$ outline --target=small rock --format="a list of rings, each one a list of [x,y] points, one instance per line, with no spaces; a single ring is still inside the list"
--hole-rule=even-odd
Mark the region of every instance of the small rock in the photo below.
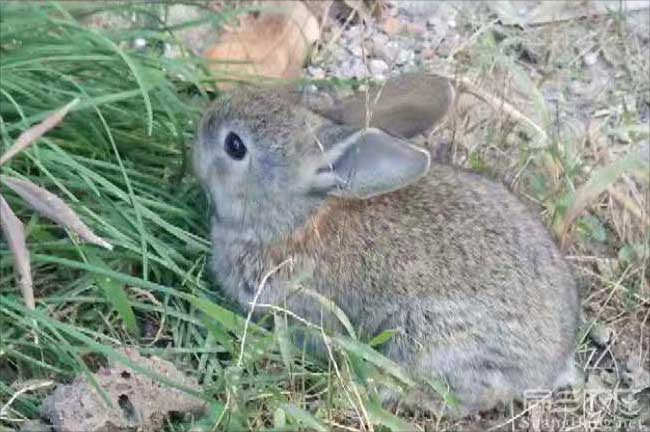
[[[86,25],[103,29],[122,30],[130,29],[133,27],[134,21],[132,16],[126,16],[122,14],[107,11],[105,12],[90,14],[87,18],[83,18],[81,21]]]
[[[410,23],[406,24],[406,30],[410,33],[421,35],[425,33],[426,31],[426,27],[424,24],[418,23]]]
[[[589,332],[589,336],[595,344],[601,347],[607,346],[611,340],[614,334],[613,329],[605,324],[596,322],[591,328]]]
[[[597,269],[601,276],[605,278],[613,278],[616,271],[619,265],[618,260],[614,259],[600,259],[596,261]],[[573,92],[579,95],[589,94],[590,90],[589,86],[577,80],[573,80],[568,84]]]
[[[592,66],[597,63],[599,54],[596,50],[596,52],[590,52],[584,55],[583,60],[586,66]]]
[[[384,60],[389,64],[395,62],[398,56],[401,49],[399,45],[396,41],[392,40],[387,43],[379,47],[377,52],[375,54],[380,57]]]
[[[146,47],[147,46],[147,42],[145,38],[136,38],[133,43],[135,48],[138,49],[142,49]]]
[[[415,56],[412,50],[402,49],[399,53],[395,62],[398,65],[405,65],[405,64],[413,62]]]
[[[386,34],[382,33],[376,33],[371,40],[370,51],[372,55],[377,57],[381,57],[385,49],[386,44],[388,44],[390,40]]]
[[[371,40],[372,41],[374,45],[381,43],[381,44],[385,44],[390,42],[390,37],[384,33],[378,32],[373,35],[373,36]]]
[[[460,37],[457,33],[443,38],[441,40],[437,47],[436,51],[440,56],[445,57],[451,53],[453,48],[457,47],[460,42]]]
[[[431,48],[424,48],[421,53],[421,57],[426,60],[429,60],[434,58],[435,56],[435,50],[434,50]]]
[[[207,22],[200,25],[188,27],[174,33],[185,45],[195,53],[201,53],[211,45],[215,40],[216,28],[214,24]],[[175,25],[202,18],[204,12],[202,8],[194,5],[174,4],[170,4],[166,9],[166,25]],[[175,57],[182,57],[183,53],[179,51],[178,53],[174,52]]]
[[[349,46],[348,45],[348,49],[353,56],[358,57],[362,57],[363,55],[363,50],[360,44],[354,44]]]
[[[639,146],[640,150],[641,150],[640,154],[642,158],[643,158],[647,161],[650,161],[650,140],[644,140]]]
[[[397,5],[392,4],[387,2],[385,11],[387,12],[387,15],[392,16],[396,16],[400,13],[399,12]]]
[[[329,110],[333,107],[334,101],[333,95],[328,94],[328,89],[317,89],[317,91],[313,92],[311,86],[306,86],[303,90],[301,94],[301,102],[311,109],[320,112]]]
[[[392,36],[398,33],[402,29],[402,24],[398,18],[392,17],[388,17],[383,21],[382,26],[383,31],[387,34]]]
[[[353,25],[348,28],[346,32],[346,36],[350,39],[359,39],[363,36],[364,30],[362,26],[360,25]]]
[[[624,413],[637,413],[641,411],[641,405],[639,400],[631,393],[627,393],[622,396],[618,401],[619,402]]]
[[[614,387],[619,381],[616,374],[615,373],[604,370],[600,372],[600,377],[603,383],[610,387]]]
[[[337,44],[335,44],[332,48],[331,55],[331,59],[335,62],[339,63],[344,61],[349,58],[349,54],[347,50],[341,46]]]
[[[323,79],[326,77],[325,72],[322,67],[314,66],[309,66],[307,69],[308,74],[313,78],[316,79]]]
[[[177,389],[165,386],[148,376],[110,359],[107,368],[102,369],[92,377],[92,382],[84,375],[77,376],[71,384],[59,385],[54,392],[44,400],[41,409],[41,414],[51,422],[57,432],[78,431],[97,432],[110,430],[117,431],[134,429],[149,430],[159,430],[165,417],[172,412],[188,412],[199,413],[205,411],[205,401]],[[168,361],[155,357],[144,358],[133,349],[124,347],[121,352],[132,362],[154,371],[169,380],[199,393],[200,387],[196,379],[184,374]],[[111,405],[106,404],[104,397],[108,397]],[[103,390],[103,395],[98,391],[97,387]]]
[[[638,356],[632,355],[626,360],[626,370],[623,374],[625,380],[630,388],[635,391],[642,391],[647,388],[650,388],[650,371],[646,370],[641,364],[641,360]]]
[[[365,65],[361,59],[357,58],[352,58],[347,61],[341,65],[341,76],[348,78],[359,78],[364,77],[368,75],[368,71]]]
[[[440,4],[445,2],[432,1],[412,0],[399,0],[393,2],[399,9],[401,13],[407,16],[426,16],[435,14],[439,12],[440,8]]]
[[[318,92],[318,88],[317,86],[313,84],[310,84],[303,87],[303,92],[310,94],[315,94]]]
[[[638,112],[636,102],[636,95],[630,94],[625,94],[627,95],[623,95],[623,102],[624,112],[631,113],[636,113]],[[646,254],[641,254],[644,255]]]
[[[377,76],[382,76],[388,71],[389,67],[386,62],[380,59],[373,59],[369,61],[369,67],[370,71],[375,77],[380,78]]]
[[[589,375],[585,386],[585,390],[595,392],[603,391],[608,389],[608,387],[598,374],[593,373]]]

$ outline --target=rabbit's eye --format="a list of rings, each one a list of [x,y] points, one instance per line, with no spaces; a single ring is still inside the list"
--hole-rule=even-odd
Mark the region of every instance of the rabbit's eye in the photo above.
[[[233,132],[229,132],[225,139],[224,144],[224,148],[226,152],[232,159],[239,160],[243,159],[246,154],[247,149],[242,140],[237,134]]]

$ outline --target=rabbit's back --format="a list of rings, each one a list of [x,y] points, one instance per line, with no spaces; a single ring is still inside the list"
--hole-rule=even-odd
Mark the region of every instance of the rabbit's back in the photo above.
[[[520,396],[525,389],[550,389],[572,357],[577,326],[578,300],[576,284],[571,271],[546,229],[535,215],[502,185],[475,174],[444,165],[434,165],[424,179],[408,188],[365,201],[338,201],[331,204],[328,215],[315,223],[311,246],[305,246],[316,258],[315,278],[318,291],[335,301],[364,332],[370,336],[390,327],[399,331],[386,348],[387,355],[417,371],[435,371],[459,391],[471,389],[466,397],[473,398],[474,408],[489,407],[493,401]]]

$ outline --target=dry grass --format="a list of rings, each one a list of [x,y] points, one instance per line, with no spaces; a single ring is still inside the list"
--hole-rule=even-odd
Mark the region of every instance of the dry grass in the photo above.
[[[642,389],[650,385],[650,249],[648,161],[650,157],[650,58],[648,10],[623,15],[613,14],[565,21],[523,29],[495,25],[490,15],[475,13],[468,7],[460,15],[464,20],[460,28],[475,29],[476,39],[469,30],[462,39],[462,47],[450,61],[454,71],[490,97],[463,97],[451,123],[442,133],[453,146],[453,162],[500,178],[539,209],[546,222],[555,232],[582,283],[583,307],[585,327],[592,335],[582,338],[577,357],[586,377],[586,400],[598,393],[598,402],[589,408],[553,414],[558,430],[604,430],[617,422],[632,429],[641,422],[650,429],[650,397]],[[616,396],[636,401],[638,414],[623,417],[623,409],[613,409],[610,399]],[[546,430],[540,412],[537,408],[537,430]],[[515,423],[504,424],[503,430],[509,430],[523,420],[520,416]],[[528,413],[522,418],[531,421],[535,415]],[[604,332],[610,337],[598,341]]]

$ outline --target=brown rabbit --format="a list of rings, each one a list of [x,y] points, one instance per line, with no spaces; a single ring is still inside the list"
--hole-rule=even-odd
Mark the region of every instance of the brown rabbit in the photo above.
[[[338,329],[337,320],[313,297],[291,283],[296,274],[311,276],[302,285],[339,305],[363,335],[374,335],[387,328],[399,331],[384,347],[384,354],[405,367],[419,383],[443,378],[460,403],[453,412],[456,416],[491,408],[499,402],[520,398],[526,389],[551,389],[567,383],[572,371],[579,307],[577,288],[571,271],[547,230],[527,207],[499,183],[455,167],[433,163],[428,153],[404,140],[428,128],[444,116],[453,99],[453,88],[445,78],[415,73],[388,82],[377,99],[375,88],[369,98],[371,104],[378,99],[369,128],[364,129],[366,97],[353,97],[318,113],[299,105],[284,89],[243,87],[222,98],[206,113],[199,130],[195,151],[195,169],[211,203],[212,271],[225,292],[247,309],[264,274],[288,257],[292,263],[273,275],[261,291],[259,302],[280,305],[315,323]],[[423,384],[403,400],[421,408],[438,409],[438,399],[429,386]]]

